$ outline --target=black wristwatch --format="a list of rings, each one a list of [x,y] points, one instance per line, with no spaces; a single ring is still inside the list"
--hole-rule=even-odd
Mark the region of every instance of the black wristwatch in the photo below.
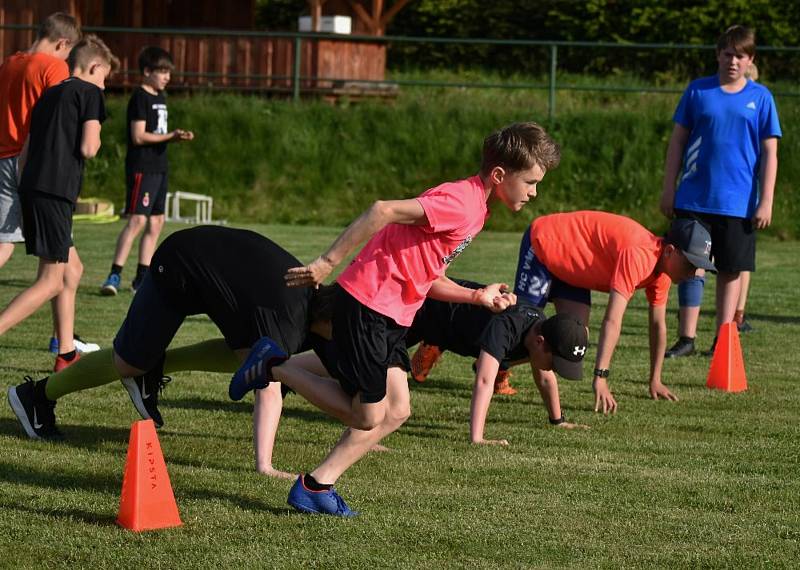
[[[610,373],[609,369],[603,369],[595,368],[593,373],[595,377],[604,378],[608,378]]]

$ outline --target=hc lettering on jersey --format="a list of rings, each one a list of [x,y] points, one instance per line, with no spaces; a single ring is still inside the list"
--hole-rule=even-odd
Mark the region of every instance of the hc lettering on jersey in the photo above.
[[[451,254],[442,258],[442,262],[447,265],[448,265],[457,257],[461,254],[472,241],[472,236],[468,235],[454,250]]]

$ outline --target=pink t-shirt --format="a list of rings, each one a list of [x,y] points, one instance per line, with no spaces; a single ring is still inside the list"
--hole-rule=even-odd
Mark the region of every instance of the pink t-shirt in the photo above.
[[[338,278],[338,283],[356,299],[367,307],[394,320],[401,326],[410,326],[416,312],[422,304],[433,281],[444,274],[447,267],[471,242],[481,230],[488,215],[485,192],[479,175],[467,179],[443,184],[428,190],[417,198],[424,210],[428,221],[427,225],[390,224],[374,235]]]

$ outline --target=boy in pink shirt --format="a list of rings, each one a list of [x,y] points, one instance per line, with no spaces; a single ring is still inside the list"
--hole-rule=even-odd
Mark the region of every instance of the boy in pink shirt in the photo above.
[[[231,379],[230,396],[239,400],[249,389],[262,388],[272,380],[284,383],[317,406],[349,426],[325,460],[313,471],[298,478],[289,495],[288,504],[303,512],[350,516],[354,514],[332,487],[341,474],[388,434],[399,428],[411,414],[406,370],[411,369],[405,345],[406,331],[426,296],[440,300],[481,305],[499,312],[516,301],[503,284],[493,284],[479,290],[468,289],[444,277],[447,266],[477,237],[488,215],[487,200],[498,200],[515,212],[536,195],[537,184],[560,160],[560,148],[536,123],[519,123],[496,132],[485,139],[480,174],[461,181],[442,184],[413,199],[376,202],[341,234],[328,251],[307,266],[288,270],[287,286],[319,286],[359,243],[370,240],[337,280],[341,288],[333,310],[332,331],[334,349],[323,356],[325,367],[335,379],[320,377],[291,362],[268,338],[256,343],[246,363]]]

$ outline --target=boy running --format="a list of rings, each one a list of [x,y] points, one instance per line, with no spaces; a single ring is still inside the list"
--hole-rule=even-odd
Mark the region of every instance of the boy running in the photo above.
[[[484,141],[481,171],[471,178],[438,186],[413,199],[377,202],[349,226],[325,253],[305,267],[290,269],[286,276],[289,286],[319,286],[359,243],[369,241],[336,281],[342,287],[335,303],[332,324],[336,353],[322,355],[324,366],[338,381],[331,381],[300,369],[266,340],[257,344],[244,366],[231,378],[230,395],[238,400],[250,389],[264,387],[273,379],[285,384],[327,413],[336,417],[349,426],[326,459],[316,469],[297,478],[287,502],[299,511],[344,516],[355,515],[332,487],[341,474],[384,437],[399,428],[410,415],[410,400],[406,372],[410,368],[404,338],[415,314],[427,296],[440,300],[475,304],[501,311],[516,301],[499,283],[477,291],[459,285],[443,276],[448,265],[472,242],[489,214],[487,200],[498,200],[515,212],[536,195],[536,187],[547,171],[558,165],[560,149],[539,125],[523,122],[498,131]]]
[[[283,278],[285,271],[300,264],[298,260],[272,241],[251,231],[212,226],[201,226],[176,232],[165,239],[153,256],[155,270],[146,275],[113,342],[113,348],[86,355],[73,366],[36,382],[30,380],[8,390],[9,404],[29,437],[48,439],[62,436],[55,423],[54,409],[57,400],[67,394],[106,384],[121,379],[139,413],[160,427],[164,423],[158,408],[158,391],[169,378],[164,374],[187,369],[229,373],[237,369],[257,339],[267,335],[279,342],[282,350],[289,354],[301,352],[320,343],[323,335],[329,334],[331,296],[329,287],[319,290],[287,288]],[[172,350],[166,350],[186,317],[195,314],[207,314],[223,334],[224,340],[214,340]],[[297,363],[313,367],[307,363],[302,355]]]
[[[595,393],[595,411],[616,413],[617,403],[608,387],[611,359],[620,336],[622,319],[629,301],[636,289],[645,289],[649,306],[650,368],[650,394],[653,399],[678,400],[662,382],[661,376],[666,340],[666,306],[670,285],[691,277],[698,269],[715,270],[710,260],[711,239],[704,227],[696,221],[685,219],[674,220],[666,238],[659,238],[630,218],[599,211],[579,211],[540,217],[533,222],[522,238],[514,292],[537,307],[544,307],[549,300],[553,300],[557,313],[569,313],[588,327],[591,304],[591,290],[610,293],[600,332],[592,386]],[[555,378],[551,371],[533,370],[543,381],[554,382]]]
[[[138,289],[149,266],[165,221],[165,207],[168,189],[167,178],[168,174],[167,143],[193,140],[193,132],[179,129],[168,131],[168,111],[164,92],[174,66],[170,53],[159,47],[151,46],[143,49],[139,57],[139,67],[143,77],[141,86],[134,90],[127,108],[127,149],[125,165],[127,190],[125,208],[128,221],[118,238],[114,258],[109,275],[100,290],[103,295],[116,295],[120,287],[122,270],[134,241],[144,228],[145,232],[139,243],[138,264],[132,287],[134,292]]]
[[[72,213],[81,189],[84,161],[96,155],[100,147],[101,124],[106,117],[103,93],[106,78],[118,65],[118,61],[98,37],[91,35],[77,43],[67,58],[72,76],[46,91],[37,102],[31,114],[30,131],[19,158],[19,169],[22,173],[19,185],[24,234],[27,254],[39,257],[39,271],[35,283],[12,300],[0,316],[0,335],[27,317],[49,300],[59,295],[66,288],[71,288],[72,294],[58,301],[59,309],[57,323],[63,350],[72,343],[76,284],[70,280],[82,272],[81,262],[72,242]],[[55,369],[59,370],[79,357],[74,349],[57,357]]]
[[[81,38],[80,27],[72,16],[60,12],[49,15],[41,24],[35,42],[27,51],[14,54],[7,58],[0,67],[0,145],[0,268],[4,265],[12,255],[15,245],[24,241],[22,234],[22,216],[18,191],[18,159],[29,131],[31,110],[44,91],[70,77],[66,60],[72,47]],[[73,335],[73,331],[68,327],[69,319],[62,319],[58,317],[73,305],[77,287],[81,277],[82,268],[79,264],[72,268],[78,272],[66,271],[64,289],[55,299],[52,305],[55,336],[51,340],[52,352],[70,353],[74,348],[81,352],[90,351],[99,347],[91,343],[85,343]]]
[[[716,331],[723,324],[735,320],[741,287],[740,273],[755,271],[756,230],[767,228],[771,224],[774,191],[778,166],[778,140],[782,135],[774,100],[769,89],[745,76],[755,56],[755,35],[749,28],[737,25],[727,29],[719,38],[716,51],[718,74],[692,81],[684,92],[673,117],[674,125],[667,152],[660,208],[665,216],[697,219],[708,229],[713,241],[712,255],[719,270],[716,280]],[[696,330],[705,280],[701,274],[679,285],[679,339],[667,352],[668,358],[694,354]],[[706,354],[713,354],[717,334]],[[682,164],[684,172],[678,177]]]

